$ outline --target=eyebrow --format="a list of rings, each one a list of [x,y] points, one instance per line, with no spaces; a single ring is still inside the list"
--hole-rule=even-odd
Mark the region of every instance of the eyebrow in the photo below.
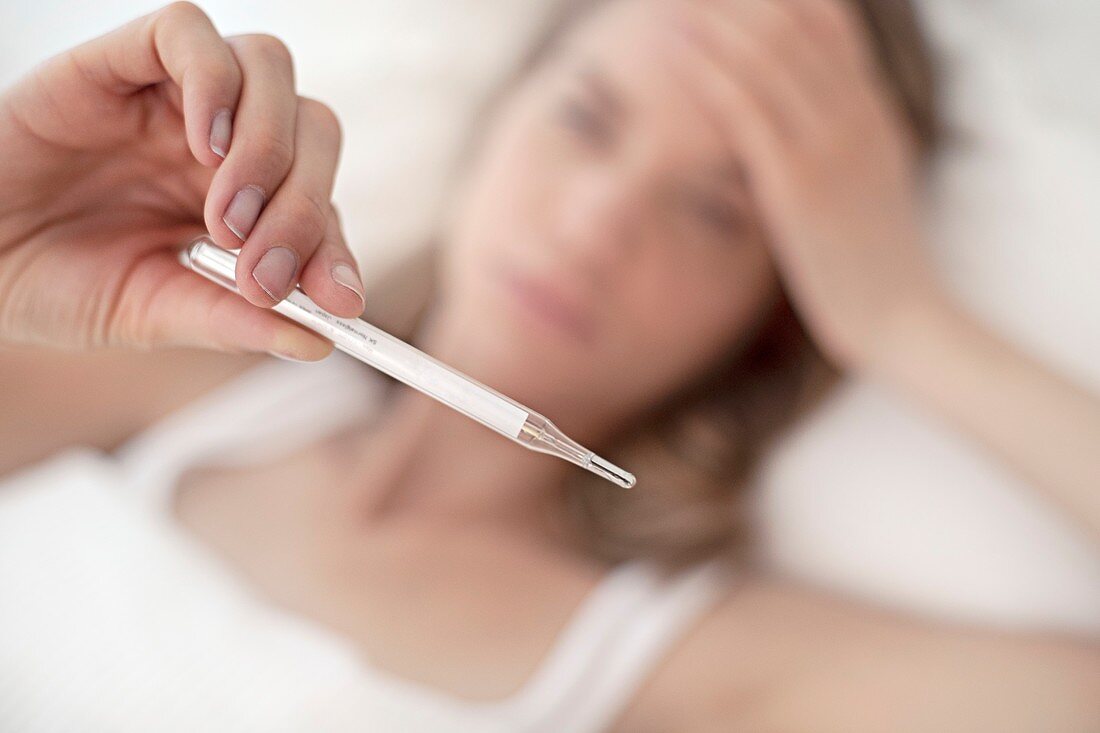
[[[604,107],[611,116],[622,118],[626,113],[626,106],[619,95],[614,91],[613,86],[599,69],[590,63],[579,69],[578,74],[584,84],[600,105]],[[740,160],[732,156],[703,174],[705,179],[726,187],[732,187],[740,193],[748,190],[748,174]]]

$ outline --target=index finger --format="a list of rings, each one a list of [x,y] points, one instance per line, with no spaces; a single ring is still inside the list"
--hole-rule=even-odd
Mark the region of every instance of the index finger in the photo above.
[[[206,165],[216,165],[223,157],[228,144],[231,121],[241,90],[242,74],[233,54],[204,12],[191,2],[177,2],[76,48],[67,55],[70,65],[59,61],[57,72],[63,76],[58,82],[72,84],[65,100],[71,115],[84,121],[101,116],[101,105],[115,103],[148,86],[170,81],[180,88],[183,114],[189,148],[196,159]]]

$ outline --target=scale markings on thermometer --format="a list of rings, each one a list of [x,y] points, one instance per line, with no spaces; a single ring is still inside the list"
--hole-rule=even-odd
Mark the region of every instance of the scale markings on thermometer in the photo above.
[[[569,438],[547,418],[465,375],[361,319],[343,319],[328,313],[296,287],[285,299],[274,306],[273,310],[332,341],[335,347],[357,359],[426,394],[527,448],[559,457],[584,468],[624,488],[631,488],[636,481],[633,475],[596,455]],[[208,237],[200,237],[180,252],[180,260],[183,265],[221,286],[237,293],[235,281],[236,254],[219,247]]]

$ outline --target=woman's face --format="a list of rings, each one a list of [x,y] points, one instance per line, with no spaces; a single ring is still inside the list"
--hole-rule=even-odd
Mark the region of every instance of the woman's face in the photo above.
[[[775,277],[732,150],[668,68],[664,57],[674,49],[662,26],[658,3],[647,0],[609,0],[580,22],[502,104],[484,138],[452,209],[442,277],[442,304],[477,324],[465,348],[475,350],[480,374],[522,394],[528,387],[543,396],[584,401],[593,408],[628,413],[657,401],[713,365],[758,321],[775,293]]]

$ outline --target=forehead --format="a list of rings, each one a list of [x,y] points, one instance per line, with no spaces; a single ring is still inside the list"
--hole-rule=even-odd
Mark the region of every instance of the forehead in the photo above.
[[[555,71],[580,77],[602,86],[619,104],[623,121],[627,126],[645,131],[648,138],[667,152],[714,166],[728,162],[730,151],[697,92],[683,80],[684,61],[674,56],[680,51],[668,27],[668,3],[660,0],[608,0],[592,11],[564,36],[550,66]]]

